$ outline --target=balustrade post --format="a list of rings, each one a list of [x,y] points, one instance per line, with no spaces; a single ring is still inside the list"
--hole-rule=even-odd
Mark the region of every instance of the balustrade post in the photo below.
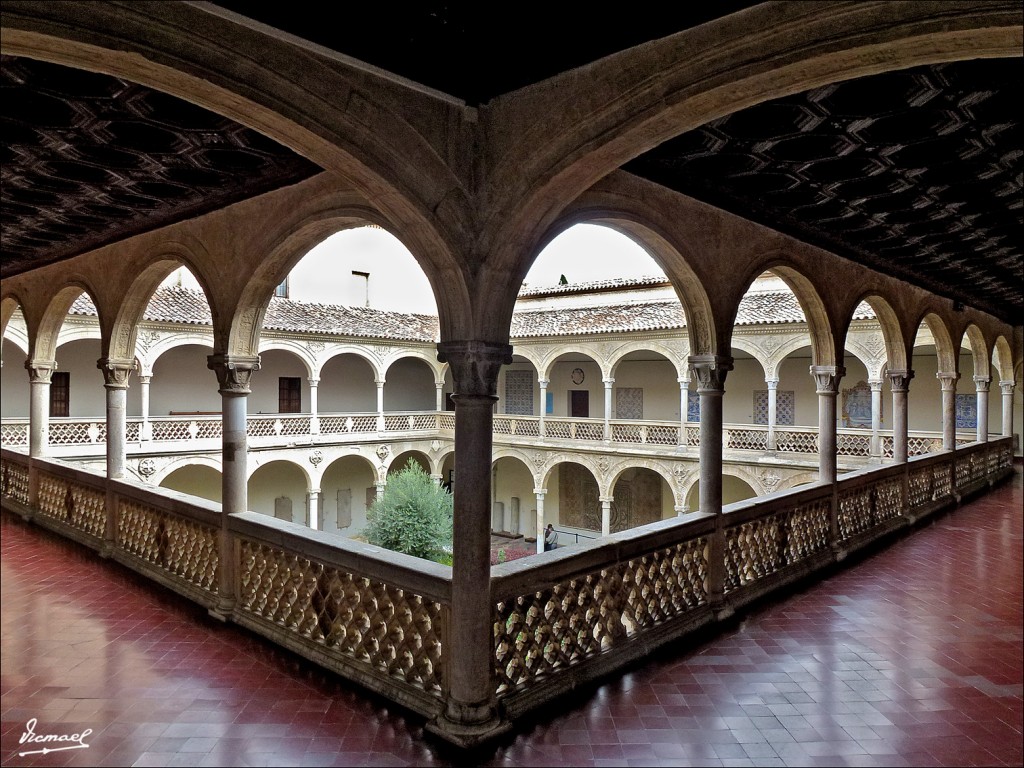
[[[614,500],[613,496],[600,496],[599,499],[601,506],[602,532],[602,536],[608,537],[611,532],[611,505]]]
[[[766,378],[765,381],[767,389],[768,402],[767,427],[767,450],[772,453],[776,452],[777,448],[776,430],[777,420],[777,389],[779,382],[779,378]]]
[[[974,381],[976,385],[976,401],[977,415],[976,432],[977,440],[981,442],[987,442],[989,435],[988,419],[989,399],[989,394],[991,378],[986,376],[975,376]]]
[[[550,381],[546,379],[538,379],[539,387],[540,400],[539,415],[539,421],[538,425],[539,435],[542,438],[546,436],[546,426],[547,396],[547,387]]]
[[[835,483],[837,475],[837,444],[836,399],[840,381],[846,370],[840,366],[811,366],[810,371],[817,384],[819,418],[818,431],[819,465],[819,480],[823,482]]]
[[[387,429],[384,415],[384,392],[385,380],[375,380],[377,391],[377,432],[383,432]]]
[[[544,516],[544,499],[546,492],[546,488],[535,488],[534,490],[536,501],[536,544],[537,554],[544,553],[544,543],[546,527]]]
[[[955,403],[957,382],[960,377],[959,373],[938,372],[935,377],[940,380],[942,403],[942,414],[943,450],[955,451],[956,443],[956,430]]]
[[[604,389],[604,428],[603,437],[606,442],[611,440],[611,426],[610,422],[611,418],[613,386],[615,379],[610,377],[603,379]]]
[[[310,377],[308,381],[310,393],[310,435],[316,435],[320,434],[320,420],[318,412],[318,387],[319,379]]]
[[[435,409],[438,413],[444,410],[444,399],[443,394],[444,380],[439,381],[435,381]]]
[[[913,370],[890,370],[887,375],[890,381],[891,390],[893,401],[893,463],[906,463],[908,459],[908,396],[909,384],[914,375]]]
[[[259,356],[238,356],[223,354],[215,354],[208,357],[208,367],[216,373],[222,398],[222,518],[219,539],[219,561],[218,602],[210,614],[225,621],[232,612],[236,601],[236,568],[234,544],[228,525],[230,514],[247,511],[247,396],[251,391],[249,385],[252,374],[260,368]]]
[[[29,455],[34,458],[45,457],[48,453],[49,415],[50,399],[50,385],[52,374],[57,367],[56,361],[46,361],[32,360],[25,363],[30,379],[30,415],[29,438]]]
[[[490,591],[490,533],[491,463],[493,435],[493,407],[497,399],[497,381],[501,365],[512,363],[512,347],[507,344],[471,340],[438,343],[438,359],[449,363],[453,375],[455,412],[455,452],[454,527],[450,631],[445,639],[448,644],[447,699],[440,720],[429,726],[469,744],[511,727],[500,716],[497,708],[493,664],[493,607]]]
[[[725,569],[724,522],[722,514],[722,400],[726,375],[733,365],[732,359],[713,355],[689,356],[690,366],[698,380],[697,390],[700,400],[699,495],[700,512],[715,515],[716,526],[710,542],[706,589],[709,605],[723,618],[731,614],[732,610],[723,606],[724,598]]]
[[[1013,403],[1014,381],[999,381],[1002,396],[1001,433],[1002,437],[1009,437],[1012,435]]]
[[[872,431],[869,452],[872,460],[880,462],[882,454],[881,443],[881,434],[882,388],[883,380],[873,378],[868,381],[871,390],[872,426]]]
[[[150,387],[152,375],[141,375],[138,377],[139,383],[140,398],[141,420],[139,438],[141,442],[152,440],[152,424],[150,420]]]

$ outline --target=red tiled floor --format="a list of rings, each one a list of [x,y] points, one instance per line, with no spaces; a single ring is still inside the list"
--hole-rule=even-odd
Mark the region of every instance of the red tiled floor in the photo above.
[[[716,634],[695,638],[600,686],[593,686],[519,724],[514,735],[470,760],[424,734],[423,721],[234,626],[217,623],[195,606],[76,545],[4,515],[2,522],[2,758],[4,766],[171,765],[569,765],[592,766],[948,765],[1021,766],[1024,632],[1022,628],[1022,482],[1019,464],[1013,481],[813,585],[800,587],[789,599],[762,603]],[[29,719],[38,718],[37,732],[68,734],[92,727],[87,748],[20,758],[18,741]]]

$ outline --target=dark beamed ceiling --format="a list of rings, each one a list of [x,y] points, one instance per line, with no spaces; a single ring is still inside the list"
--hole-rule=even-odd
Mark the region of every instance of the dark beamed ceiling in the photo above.
[[[1017,107],[1022,70],[1020,58],[969,61],[918,68],[839,83],[743,110],[681,135],[627,164],[623,169],[1015,324],[1024,316],[1024,260],[1021,248],[1023,156]],[[2,276],[6,277],[297,182],[317,172],[316,166],[257,133],[184,102],[125,81],[5,55],[1,59]],[[748,2],[677,3],[655,12],[598,17],[591,7],[510,5],[495,19],[486,4],[422,4],[399,15],[385,6],[346,10],[346,24],[324,24],[317,14],[294,13],[294,7],[227,0],[216,4],[475,104],[624,49],[753,5]]]

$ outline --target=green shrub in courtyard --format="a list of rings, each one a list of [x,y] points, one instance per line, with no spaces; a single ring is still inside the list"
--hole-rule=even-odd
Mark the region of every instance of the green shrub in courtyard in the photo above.
[[[363,533],[370,544],[422,558],[450,564],[453,532],[453,501],[450,493],[437,485],[414,460],[410,459],[406,466],[388,478],[383,494],[375,500],[367,511],[368,524]]]

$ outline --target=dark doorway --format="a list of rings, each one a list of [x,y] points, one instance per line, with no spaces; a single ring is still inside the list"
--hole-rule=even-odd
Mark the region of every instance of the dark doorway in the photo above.
[[[579,418],[589,418],[589,390],[569,390],[569,413],[570,417]]]

